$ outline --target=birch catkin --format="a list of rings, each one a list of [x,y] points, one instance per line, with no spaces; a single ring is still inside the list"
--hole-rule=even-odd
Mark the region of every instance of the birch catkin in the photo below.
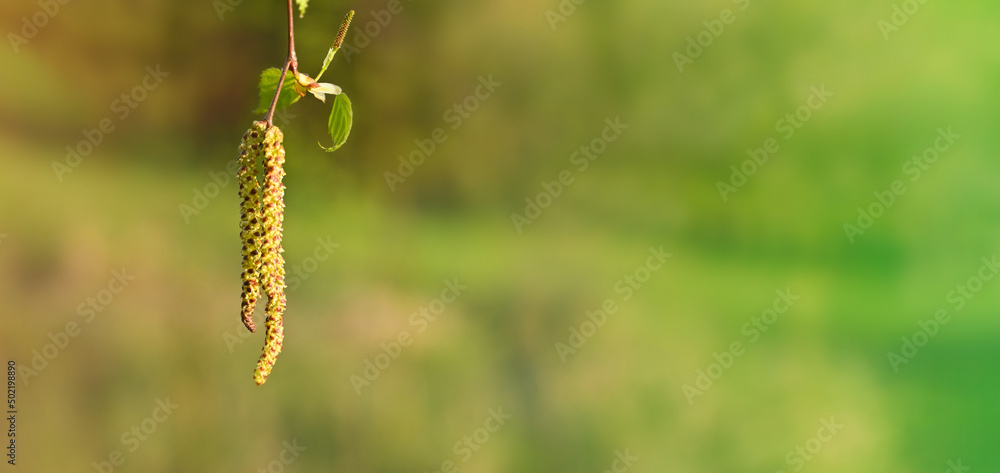
[[[332,49],[339,50],[342,45],[351,22],[355,13],[354,10],[350,10],[342,24],[335,39]]]
[[[282,348],[283,338],[283,315],[286,303],[285,294],[285,277],[282,241],[284,201],[284,186],[282,182],[285,172],[283,168],[285,153],[282,143],[283,135],[278,127],[272,126],[265,131],[263,142],[264,183],[260,207],[262,232],[261,244],[263,253],[261,262],[262,282],[267,299],[266,310],[266,335],[263,350],[254,373],[254,380],[259,385],[265,383]]]
[[[261,162],[264,151],[264,133],[266,125],[264,122],[255,122],[244,135],[241,143],[238,174],[239,186],[239,195],[241,199],[241,215],[240,224],[241,230],[243,270],[242,275],[242,290],[241,313],[242,321],[250,332],[255,332],[255,326],[252,318],[260,292],[261,247],[260,242],[262,236],[260,208],[260,187],[257,176],[257,163]]]
[[[238,175],[241,204],[241,217],[240,221],[243,259],[241,317],[248,330],[256,332],[252,318],[262,287],[267,300],[265,307],[266,319],[265,343],[260,358],[254,371],[254,381],[259,385],[264,384],[274,365],[283,343],[283,314],[286,306],[284,261],[282,243],[284,200],[284,188],[283,184],[285,153],[282,143],[283,135],[277,126],[268,127],[264,121],[256,121],[244,135],[241,143]],[[258,179],[258,164],[263,165],[263,185]]]

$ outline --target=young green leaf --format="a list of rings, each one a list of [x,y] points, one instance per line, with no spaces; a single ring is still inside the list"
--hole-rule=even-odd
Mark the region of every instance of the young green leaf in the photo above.
[[[353,119],[353,112],[351,102],[344,93],[335,96],[333,107],[328,123],[329,131],[333,140],[333,145],[328,148],[320,144],[321,148],[328,152],[333,152],[345,143],[351,131]]]
[[[307,7],[308,5],[309,0],[296,0],[296,2],[299,8],[300,18],[303,18]]]
[[[282,70],[278,68],[269,68],[262,72],[259,83],[259,93],[260,97],[258,106],[254,113],[265,113],[269,108],[275,92]],[[286,75],[278,101],[276,109],[279,110],[285,108],[298,101],[301,97],[295,90],[295,80],[290,73]]]

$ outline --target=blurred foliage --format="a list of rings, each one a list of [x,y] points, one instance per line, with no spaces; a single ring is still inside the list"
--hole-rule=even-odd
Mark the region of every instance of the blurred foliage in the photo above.
[[[733,2],[587,1],[553,31],[544,13],[560,2],[409,2],[383,26],[388,1],[314,1],[296,26],[299,61],[305,71],[318,70],[346,10],[358,11],[352,32],[324,79],[342,86],[357,108],[351,139],[334,155],[315,146],[326,134],[328,106],[306,100],[275,120],[286,131],[286,261],[308,269],[320,237],[342,245],[289,292],[285,349],[267,386],[258,389],[249,376],[262,343],[260,333],[229,349],[226,342],[240,333],[238,201],[231,181],[186,223],[181,214],[236,155],[239,138],[252,120],[260,71],[282,65],[286,47],[283,3],[248,1],[224,9],[209,1],[68,2],[18,51],[0,46],[0,164],[0,298],[5,302],[2,353],[23,365],[70,321],[82,321],[76,307],[105,288],[113,270],[125,268],[137,277],[19,393],[19,455],[23,471],[90,471],[114,449],[125,449],[126,462],[114,471],[254,472],[279,458],[285,439],[307,448],[286,471],[436,472],[449,459],[466,472],[604,471],[624,448],[637,457],[634,472],[792,471],[785,457],[832,415],[844,426],[803,471],[943,471],[956,458],[977,471],[997,471],[997,363],[1000,298],[995,281],[986,286],[897,374],[885,358],[947,302],[947,293],[977,273],[981,258],[997,254],[1000,211],[997,115],[1000,75],[996,1],[928,2],[886,41],[876,24],[892,16],[894,2],[753,2],[680,74],[672,57]],[[615,283],[645,261],[648,248],[661,246],[675,255],[564,365],[552,347],[614,293]],[[746,341],[740,327],[771,305],[775,290],[789,287],[802,297],[692,406],[680,390],[734,341]],[[962,138],[851,245],[842,228],[894,180],[906,179],[901,166],[933,143],[939,127],[951,126]],[[413,331],[414,342],[359,396],[349,381],[402,330]],[[715,186],[770,137],[782,148],[725,203]],[[576,180],[520,235],[509,218],[566,169]],[[619,117],[630,126],[585,172],[576,172],[570,154],[600,135],[606,118]],[[423,334],[411,330],[410,315],[432,301],[452,277],[469,287]],[[116,126],[60,183],[51,166],[106,117]],[[500,405],[513,417],[466,463],[452,449]],[[167,396],[181,406],[133,453],[120,438]],[[774,126],[822,84],[835,95],[786,141]],[[439,127],[447,139],[392,192],[384,178]],[[502,85],[454,130],[444,114],[475,92],[480,77],[492,75]],[[147,65],[171,74],[119,121],[110,105],[143,82]],[[34,1],[0,3],[0,31],[15,32],[41,7]]]

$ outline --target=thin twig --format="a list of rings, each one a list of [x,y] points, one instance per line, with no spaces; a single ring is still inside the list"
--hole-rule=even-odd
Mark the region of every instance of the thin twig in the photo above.
[[[265,121],[269,129],[273,124],[273,118],[279,97],[280,91],[287,72],[289,65],[287,61],[283,68],[278,82],[276,91],[269,108],[265,117]]]
[[[276,90],[270,106],[265,117],[265,121],[269,129],[273,124],[273,118],[284,81],[286,78],[287,72],[291,71],[293,75],[293,80],[297,80],[298,73],[297,64],[297,58],[295,50],[294,37],[293,12],[293,0],[287,0],[288,22],[288,51],[286,60],[277,84]]]

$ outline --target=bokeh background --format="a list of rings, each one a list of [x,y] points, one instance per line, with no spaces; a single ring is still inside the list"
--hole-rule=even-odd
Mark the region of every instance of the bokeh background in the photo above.
[[[29,472],[99,471],[115,449],[126,459],[115,472],[434,472],[451,460],[459,472],[599,472],[613,468],[617,452],[639,458],[627,469],[637,472],[940,472],[958,461],[975,471],[998,471],[1000,286],[988,280],[960,310],[947,296],[998,252],[1000,225],[999,161],[1000,3],[985,1],[928,1],[885,39],[878,21],[890,21],[900,1],[765,2],[628,0],[583,2],[553,29],[546,11],[559,12],[559,1],[409,1],[349,60],[343,49],[326,76],[352,97],[356,121],[349,142],[333,155],[322,152],[329,106],[307,97],[278,117],[287,150],[286,262],[311,269],[288,294],[285,348],[267,385],[258,388],[250,378],[263,335],[246,336],[238,323],[240,259],[236,186],[231,181],[194,216],[181,213],[231,160],[254,115],[258,72],[281,65],[286,51],[283,1],[70,1],[24,44],[9,43],[41,6],[20,0],[0,3],[0,164],[0,352],[26,369],[74,321],[80,332],[19,383],[18,469]],[[299,65],[315,75],[346,10],[357,10],[350,46],[389,2],[314,0],[304,19],[296,19]],[[609,297],[620,301],[620,309],[564,363],[555,348]],[[909,189],[852,244],[843,228],[899,178]],[[782,148],[725,201],[716,186],[770,137]],[[449,138],[392,191],[384,174],[440,126]],[[887,357],[941,308],[952,317],[910,361],[894,368]],[[510,219],[566,169],[576,179],[521,233]],[[747,351],[691,404],[682,390],[735,341]],[[569,157],[616,117],[630,126],[582,173]],[[726,8],[736,19],[681,73],[673,59]],[[615,290],[617,282],[645,263],[650,246],[674,254],[627,302]],[[774,127],[822,85],[834,95],[787,141]],[[403,330],[414,338],[371,385],[357,392],[351,382]],[[453,131],[442,114],[474,93],[480,76],[490,76],[503,84]],[[106,117],[116,126],[72,171],[58,176],[53,166]],[[933,144],[942,126],[962,137],[913,183],[903,166]],[[787,288],[801,298],[752,344],[743,329]],[[122,120],[111,107],[156,65],[170,75]],[[434,301],[453,278],[469,287],[421,333],[409,317]],[[511,416],[468,460],[454,448],[500,406]],[[87,323],[77,306],[98,298],[121,268],[135,278]],[[319,238],[340,244],[329,259],[310,262]],[[180,406],[160,424],[146,421],[165,398]],[[811,440],[830,417],[843,426],[827,443]],[[129,430],[157,428],[131,452]],[[281,456],[287,441],[306,450]]]

